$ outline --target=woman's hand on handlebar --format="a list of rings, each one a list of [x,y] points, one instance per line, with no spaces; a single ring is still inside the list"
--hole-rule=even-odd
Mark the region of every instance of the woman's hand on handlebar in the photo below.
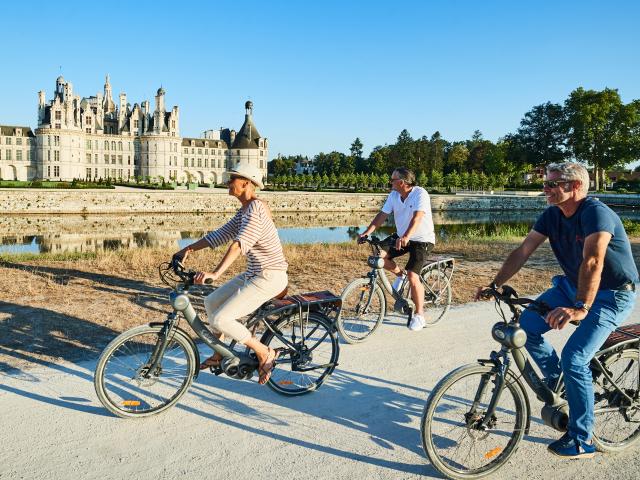
[[[185,263],[187,258],[191,252],[192,250],[188,247],[186,247],[181,250],[173,254],[172,258],[172,262],[173,262],[177,261],[183,264]]]
[[[212,284],[219,278],[220,274],[213,272],[214,273],[206,272],[197,272],[194,278],[194,284],[198,284],[202,285],[205,284],[209,285]]]

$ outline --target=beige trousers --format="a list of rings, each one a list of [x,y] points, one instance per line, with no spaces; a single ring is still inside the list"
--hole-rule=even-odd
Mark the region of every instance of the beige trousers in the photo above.
[[[236,320],[253,312],[265,302],[271,299],[283,291],[288,283],[287,271],[281,270],[263,270],[259,275],[247,278],[245,273],[238,275],[219,287],[206,297],[204,301],[205,307],[210,324],[213,329],[241,343],[245,342],[250,339],[251,334],[247,328]]]

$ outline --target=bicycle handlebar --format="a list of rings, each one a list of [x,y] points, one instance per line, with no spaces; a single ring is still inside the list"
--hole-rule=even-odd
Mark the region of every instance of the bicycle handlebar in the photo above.
[[[485,289],[480,292],[480,297],[488,299],[493,298],[497,303],[502,302],[506,303],[513,312],[516,306],[524,307],[534,311],[543,316],[550,312],[553,308],[543,301],[526,298],[520,298],[515,290],[508,285],[502,285],[502,292],[495,286],[491,286]]]
[[[182,283],[186,289],[195,284],[195,277],[198,272],[187,268],[181,262],[182,258],[173,256],[171,261],[160,264],[159,268],[161,279],[168,285],[175,287],[172,283]],[[203,282],[208,285],[213,284],[213,279],[208,278]],[[171,277],[173,273],[176,277]]]

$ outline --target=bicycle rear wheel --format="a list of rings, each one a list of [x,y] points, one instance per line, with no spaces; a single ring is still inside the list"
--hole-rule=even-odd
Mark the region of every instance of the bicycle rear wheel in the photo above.
[[[337,320],[337,328],[344,341],[351,344],[362,342],[374,333],[382,323],[386,312],[386,302],[384,294],[378,285],[365,278],[361,278],[353,281],[345,288],[341,296],[342,304]]]
[[[635,401],[631,403],[625,399],[601,373],[594,380],[595,405],[594,410],[595,421],[593,435],[594,443],[599,450],[605,452],[620,452],[640,440],[640,375],[638,361],[638,348],[627,348],[619,352],[611,354],[601,361],[617,385],[630,397]]]
[[[443,378],[432,391],[427,401],[423,414],[421,426],[421,433],[424,450],[432,465],[441,473],[449,478],[464,479],[481,478],[494,472],[504,464],[516,450],[525,432],[528,413],[524,393],[521,386],[509,371],[494,414],[486,427],[480,426],[492,398],[497,374],[491,366],[472,364],[456,369]]]
[[[337,365],[339,350],[339,344],[335,330],[330,321],[325,315],[315,312],[307,314],[303,311],[303,321],[301,326],[299,313],[295,312],[275,322],[271,327],[287,341],[284,342],[268,329],[261,340],[262,343],[281,352],[267,385],[280,394],[294,396],[311,392],[317,389],[333,371]]]
[[[450,308],[452,297],[452,290],[450,282],[446,275],[441,271],[436,268],[425,267],[421,272],[421,276],[424,287],[424,315],[427,326],[436,324],[444,317]]]
[[[173,406],[186,392],[192,382],[196,367],[195,353],[190,342],[180,331],[176,331],[169,341],[158,368],[150,372],[150,358],[156,344],[160,338],[159,333],[163,327],[143,325],[125,332],[114,339],[104,350],[97,364],[94,379],[95,390],[100,401],[110,412],[121,417],[144,417],[159,413]]]

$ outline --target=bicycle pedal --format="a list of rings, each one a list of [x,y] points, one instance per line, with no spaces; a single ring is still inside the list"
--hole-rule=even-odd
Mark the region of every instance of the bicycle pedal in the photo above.
[[[219,376],[224,373],[222,369],[219,367],[210,367],[210,371],[216,376]]]

